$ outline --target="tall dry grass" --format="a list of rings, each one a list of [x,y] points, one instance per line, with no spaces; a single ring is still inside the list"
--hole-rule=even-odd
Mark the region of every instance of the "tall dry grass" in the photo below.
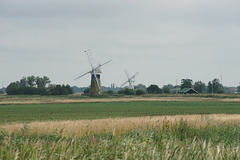
[[[12,124],[1,126],[1,130],[6,130],[0,133],[0,159],[196,159],[240,159],[240,115],[179,115],[177,116],[143,117],[139,118],[107,119],[87,121],[88,120],[52,122],[34,122],[27,124]]]
[[[23,123],[16,123],[0,126],[0,130],[4,131],[10,134],[16,131],[20,131],[27,127],[29,134],[55,134],[60,135],[66,137],[70,137],[75,136],[80,137],[91,133],[98,134],[107,133],[111,133],[114,135],[120,135],[139,128],[146,129],[156,127],[160,127],[167,122],[173,123],[177,123],[181,121],[185,121],[189,124],[198,127],[204,127],[208,125],[230,124],[240,124],[240,115],[236,114],[235,115],[217,114],[211,115],[185,115],[163,116],[146,117],[124,118],[114,118],[94,120],[80,120],[58,121],[36,122],[32,122],[27,124]]]

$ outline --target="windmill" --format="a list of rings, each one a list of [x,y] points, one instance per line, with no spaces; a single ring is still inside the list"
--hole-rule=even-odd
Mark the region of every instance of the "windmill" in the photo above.
[[[100,77],[101,72],[102,74],[101,68],[102,66],[107,64],[108,63],[112,61],[113,60],[110,60],[102,64],[100,64],[97,66],[94,65],[92,55],[90,50],[86,50],[88,51],[84,51],[87,55],[91,66],[91,70],[74,79],[75,80],[76,80],[88,74],[91,74],[91,82],[90,91],[90,95],[102,95],[102,91]]]
[[[132,76],[130,77],[127,71],[128,70],[125,70],[125,74],[126,74],[128,80],[122,85],[121,86],[122,88],[125,84],[129,83],[129,89],[134,89],[134,86],[135,78],[138,74],[140,72],[138,72]]]

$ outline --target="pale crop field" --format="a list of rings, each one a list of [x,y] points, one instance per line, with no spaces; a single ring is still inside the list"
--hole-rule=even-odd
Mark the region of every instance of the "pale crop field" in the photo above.
[[[126,133],[130,131],[140,129],[138,128],[147,129],[156,127],[160,128],[167,122],[174,124],[174,123],[178,123],[181,121],[186,121],[189,125],[193,125],[197,127],[203,127],[215,125],[216,126],[224,123],[225,125],[231,124],[235,124],[240,125],[240,114],[234,114],[230,115],[224,114],[213,114],[209,115],[185,115],[163,116],[143,117],[121,118],[110,118],[106,119],[86,120],[78,120],[58,121],[54,121],[40,122],[36,121],[28,123],[14,123],[6,125],[1,125],[0,130],[7,132],[8,134],[12,134],[13,132],[18,131],[18,132],[27,128],[29,134],[35,134],[39,135],[50,134],[56,134],[65,137],[72,137],[74,136],[81,137],[91,133],[92,134],[99,134],[110,133],[114,135],[120,135]]]
[[[211,101],[222,102],[220,101],[229,102],[240,102],[240,94],[212,94],[184,95],[177,95],[165,94],[153,95],[133,96],[129,96],[117,95],[111,96],[95,97],[81,96],[77,94],[76,95],[64,96],[28,96],[30,95],[14,96],[0,95],[0,105],[23,104],[54,104],[59,103],[57,104],[63,103],[61,104],[74,103],[79,103],[100,102],[121,102],[142,101],[158,101],[162,102],[185,101]]]
[[[239,140],[240,123],[239,119],[240,115],[223,115],[189,115],[167,116],[150,117],[105,119],[88,121],[88,120],[69,121],[33,122],[26,124],[10,124],[1,126],[0,139],[0,159],[14,159],[18,160],[27,159],[79,159],[159,159],[182,159],[186,160],[191,159],[240,159],[240,144]]]

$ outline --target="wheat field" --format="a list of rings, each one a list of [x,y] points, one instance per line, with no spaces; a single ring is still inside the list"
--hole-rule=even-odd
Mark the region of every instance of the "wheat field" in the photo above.
[[[39,122],[33,122],[26,124],[10,124],[1,126],[0,137],[0,159],[14,159],[18,160],[27,159],[32,160],[36,159],[43,160],[49,159],[53,160],[64,159],[131,159],[149,159],[158,160],[173,159],[186,160],[191,159],[195,160],[204,159],[211,160],[236,159],[240,159],[240,144],[239,140],[240,132],[240,115],[230,115],[222,114],[220,115],[186,115],[166,116],[150,117],[105,119],[97,120],[59,121]]]
[[[213,114],[209,115],[185,115],[163,116],[143,117],[121,118],[110,118],[106,119],[86,120],[79,120],[57,121],[52,121],[40,122],[36,121],[29,123],[14,123],[1,126],[0,129],[10,134],[16,131],[20,131],[27,127],[30,134],[55,134],[67,137],[75,136],[80,137],[90,133],[98,134],[107,133],[111,133],[114,135],[119,135],[140,128],[144,129],[156,127],[161,127],[165,122],[176,123],[181,121],[185,121],[189,124],[198,127],[203,127],[207,125],[230,124],[240,124],[240,115],[238,114],[226,115],[228,114]]]

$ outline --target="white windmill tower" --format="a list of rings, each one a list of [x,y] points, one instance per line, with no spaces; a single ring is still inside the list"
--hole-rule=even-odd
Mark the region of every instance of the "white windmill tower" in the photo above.
[[[88,74],[91,74],[91,82],[90,91],[90,95],[102,95],[102,91],[100,77],[101,72],[102,74],[101,68],[102,66],[107,64],[108,63],[112,61],[113,60],[110,60],[102,64],[100,64],[97,66],[94,65],[93,60],[91,53],[91,51],[89,50],[85,51],[84,51],[87,55],[92,69],[89,71],[74,79],[75,80],[76,80]]]
[[[125,74],[126,74],[128,80],[120,86],[122,87],[127,83],[129,83],[129,89],[134,89],[134,86],[135,78],[138,74],[140,72],[138,72],[132,76],[130,77],[127,71],[128,70],[125,70]]]

